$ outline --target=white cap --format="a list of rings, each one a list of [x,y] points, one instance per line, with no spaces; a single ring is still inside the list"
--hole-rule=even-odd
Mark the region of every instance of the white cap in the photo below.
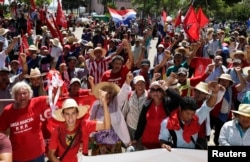
[[[76,82],[78,82],[81,86],[81,82],[80,79],[76,78],[72,78],[70,82],[70,85]]]
[[[133,80],[134,85],[135,84],[139,81],[141,81],[145,82],[145,80],[143,76],[141,75],[137,75],[139,76],[135,76]]]

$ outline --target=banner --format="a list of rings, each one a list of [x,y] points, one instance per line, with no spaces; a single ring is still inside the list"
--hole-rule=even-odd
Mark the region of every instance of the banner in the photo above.
[[[207,156],[208,152],[206,150],[186,149],[174,149],[170,152],[165,149],[153,149],[149,150],[139,151],[134,152],[122,153],[106,155],[92,156],[78,156],[78,161],[81,162],[101,162],[105,161],[110,162],[161,162],[169,162],[167,161],[174,162],[207,162]]]

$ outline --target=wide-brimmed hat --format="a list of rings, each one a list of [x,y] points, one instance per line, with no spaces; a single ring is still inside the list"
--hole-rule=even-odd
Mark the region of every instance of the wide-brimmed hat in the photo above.
[[[28,50],[33,51],[37,51],[38,50],[36,46],[34,45],[30,45],[28,49]]]
[[[23,76],[26,78],[35,78],[44,76],[48,73],[41,73],[39,69],[38,68],[32,69],[31,67],[30,75],[26,74]]]
[[[13,60],[9,63],[12,64],[14,63],[19,64],[19,61],[17,60]]]
[[[233,83],[235,82],[233,81],[231,75],[230,74],[226,74],[224,73],[223,75],[222,73],[218,79],[222,79],[231,81]]]
[[[175,54],[180,53],[184,56],[188,56],[189,54],[189,49],[182,46],[178,47],[176,50],[175,48],[175,52],[174,50]]]
[[[102,51],[102,57],[106,55],[106,50],[105,49],[100,47],[95,47],[97,48],[93,48],[95,49],[91,51],[91,55],[94,56],[95,56],[95,52],[99,50]]]
[[[40,28],[44,31],[47,31],[47,26],[43,26]]]
[[[185,40],[184,40],[178,43],[179,48],[180,47],[185,47],[185,48],[189,46],[191,44]]]
[[[84,46],[93,48],[93,43],[90,41],[86,43],[85,42]]]
[[[116,84],[109,82],[101,82],[96,85],[95,86],[93,90],[93,93],[95,97],[99,99],[99,90],[105,90],[106,88],[110,88],[108,89],[112,90],[112,95],[114,96],[118,94],[120,90],[120,87]]]
[[[240,104],[238,110],[232,110],[232,112],[243,116],[250,117],[250,104]]]
[[[8,31],[9,33],[9,30],[4,28],[0,28],[0,36],[1,36],[5,35]]]
[[[246,66],[248,67],[244,67],[243,70],[242,68],[243,74],[247,76],[248,74],[249,69],[250,71],[250,66]]]
[[[59,39],[57,38],[52,39],[50,40],[54,46],[58,47],[60,42],[59,43]]]
[[[65,109],[70,108],[74,108],[74,107],[78,109],[78,114],[77,119],[79,119],[83,117],[88,111],[89,105],[85,105],[81,106],[80,104],[78,107],[78,105],[74,99],[68,98],[70,99],[66,99],[62,104],[62,108],[60,109],[55,110],[52,114],[52,116],[55,120],[63,122],[64,120],[65,122],[65,118],[63,116],[62,111]]]
[[[209,95],[210,94],[209,91],[208,87],[208,83],[204,82],[199,82],[195,87],[191,87],[193,88],[204,93]]]
[[[146,59],[143,59],[140,64],[140,66],[149,66],[150,68],[150,60]]]
[[[239,54],[243,55],[246,60],[247,57],[247,53],[241,50],[236,50],[230,53],[230,58],[234,59],[236,57],[234,56],[238,54],[239,56]]]

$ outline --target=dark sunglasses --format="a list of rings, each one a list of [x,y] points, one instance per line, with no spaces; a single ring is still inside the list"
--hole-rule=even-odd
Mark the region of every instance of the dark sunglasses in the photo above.
[[[160,88],[155,88],[157,89],[151,88],[150,87],[150,92],[161,92],[163,90]]]

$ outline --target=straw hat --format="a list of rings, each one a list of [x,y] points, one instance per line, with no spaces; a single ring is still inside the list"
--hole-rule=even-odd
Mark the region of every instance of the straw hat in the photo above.
[[[54,46],[58,47],[59,45],[59,39],[57,38],[52,39],[50,40]]]
[[[40,28],[44,31],[47,31],[47,26],[43,26]]]
[[[232,112],[243,116],[250,117],[250,104],[240,104],[238,110],[239,111],[233,110],[232,111]]]
[[[199,82],[194,88],[195,89],[209,95],[210,94],[208,88],[208,83],[203,82]]]
[[[38,50],[36,46],[34,45],[30,45],[28,49],[28,50],[33,51],[37,51]]]
[[[248,67],[244,67],[243,70],[242,68],[243,74],[247,76],[248,74],[249,69],[250,71],[250,66],[246,66]]]
[[[62,104],[62,108],[60,109],[55,110],[53,114],[52,115],[53,118],[58,121],[64,122],[65,120],[63,116],[62,111],[65,109],[74,107],[78,109],[78,114],[77,119],[79,119],[83,117],[87,112],[89,107],[88,105],[80,106],[78,106],[78,105],[74,99],[69,98],[65,100]]]
[[[0,28],[0,36],[1,36],[5,35],[8,31],[9,33],[9,30],[4,28]]]
[[[112,95],[115,96],[119,93],[120,89],[120,87],[116,84],[109,82],[101,82],[96,85],[95,86],[93,92],[94,96],[99,99],[99,90],[106,90],[106,88],[110,88],[108,89],[112,90]]]
[[[222,79],[231,81],[233,84],[234,82],[232,79],[230,74],[226,74],[224,73],[223,75],[222,73],[218,79]]]
[[[235,51],[230,53],[230,58],[234,59],[236,57],[234,56],[238,54],[239,56],[240,54],[244,56],[244,58],[247,58],[247,53],[241,50],[237,50]]]
[[[95,52],[99,50],[102,51],[102,56],[103,58],[106,54],[106,50],[105,49],[100,47],[97,47],[93,50],[92,51],[91,55],[94,56],[95,56]]]
[[[175,54],[180,53],[184,55],[182,56],[188,56],[189,54],[189,50],[186,48],[182,46],[181,46],[176,49],[175,50]]]
[[[89,47],[93,48],[93,43],[90,41],[86,43],[83,45]]]
[[[27,78],[34,78],[41,77],[46,75],[46,73],[41,73],[39,69],[37,68],[33,69],[31,69],[30,74],[31,75],[25,74],[24,77]]]

